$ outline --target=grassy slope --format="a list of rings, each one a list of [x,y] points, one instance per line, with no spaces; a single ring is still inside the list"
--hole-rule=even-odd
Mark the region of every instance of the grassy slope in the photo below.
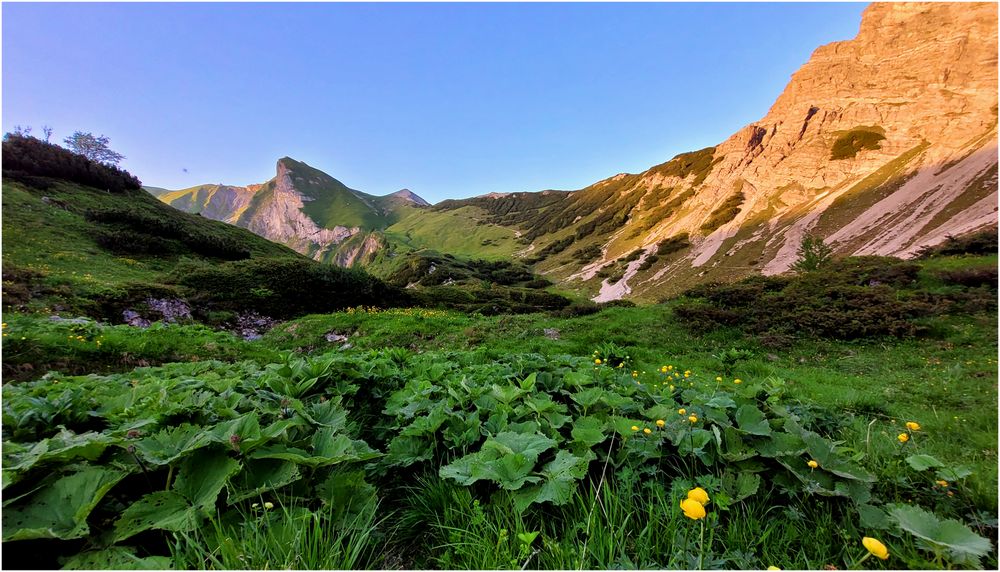
[[[409,207],[404,207],[403,218],[385,230],[385,236],[405,248],[414,250],[429,248],[443,252],[475,258],[492,259],[510,258],[514,253],[525,246],[518,241],[513,229],[500,226],[482,221],[483,215],[476,207],[463,207],[455,210],[439,211]]]
[[[3,208],[3,262],[5,269],[14,267],[43,272],[48,283],[67,286],[76,295],[86,295],[127,282],[157,282],[159,276],[171,270],[179,259],[175,256],[116,255],[98,246],[93,235],[95,224],[84,219],[85,211],[120,208],[126,200],[129,206],[182,222],[184,227],[229,237],[248,247],[254,257],[299,257],[297,253],[243,229],[182,212],[162,203],[144,190],[128,196],[114,195],[91,188],[68,183],[58,183],[44,191],[30,189],[19,183],[4,182],[2,194]],[[42,196],[64,203],[66,208],[41,201]],[[190,252],[185,257],[197,259],[206,258]]]

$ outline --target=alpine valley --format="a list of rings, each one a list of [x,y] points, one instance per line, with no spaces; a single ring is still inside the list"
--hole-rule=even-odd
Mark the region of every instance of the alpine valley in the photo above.
[[[354,190],[318,169],[286,157],[278,160],[274,179],[251,186],[203,185],[176,191],[146,188],[161,200],[180,209],[240,226],[320,261],[346,266],[360,265],[384,276],[409,252],[436,251],[466,257],[490,259],[517,258],[566,289],[577,290],[602,301],[624,298],[655,299],[706,281],[728,281],[754,273],[775,274],[788,270],[804,235],[822,237],[837,254],[911,256],[924,247],[997,224],[997,4],[925,4],[873,3],[865,12],[856,38],[819,47],[762,119],[744,127],[716,146],[679,155],[640,174],[621,173],[579,190],[499,193],[430,205],[406,189],[380,198]]]

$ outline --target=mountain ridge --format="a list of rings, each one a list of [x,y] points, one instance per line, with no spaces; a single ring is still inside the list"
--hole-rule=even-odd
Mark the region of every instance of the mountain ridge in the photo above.
[[[456,255],[518,257],[552,280],[603,301],[626,297],[651,299],[709,280],[730,280],[754,273],[775,274],[789,270],[803,236],[815,235],[828,241],[837,254],[910,255],[945,238],[996,224],[997,118],[997,9],[996,4],[874,3],[865,10],[856,38],[818,47],[760,120],[745,126],[715,146],[682,154],[638,174],[620,173],[576,191],[495,193],[415,208],[409,204],[386,209],[380,224],[358,223],[350,208],[294,199],[310,196],[308,179],[285,180],[288,206],[278,220],[307,219],[297,230],[278,232],[278,226],[236,222],[320,260],[366,264],[408,249],[456,247]],[[378,212],[375,197],[345,188],[349,193]],[[344,253],[342,243],[364,244]]]

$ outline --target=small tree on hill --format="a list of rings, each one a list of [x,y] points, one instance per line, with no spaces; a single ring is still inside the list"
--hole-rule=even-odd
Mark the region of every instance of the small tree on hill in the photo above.
[[[91,133],[86,133],[78,131],[63,141],[68,149],[93,161],[108,165],[116,165],[125,157],[121,154],[113,151],[109,148],[110,139],[103,135],[96,137]]]
[[[817,270],[827,265],[832,258],[832,248],[823,241],[823,239],[812,235],[806,235],[803,239],[797,252],[799,259],[792,265],[792,269],[798,272],[809,272]]]

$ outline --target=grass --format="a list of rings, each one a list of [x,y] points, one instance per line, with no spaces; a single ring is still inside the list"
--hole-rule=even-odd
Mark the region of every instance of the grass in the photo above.
[[[425,309],[355,310],[306,316],[280,324],[258,341],[248,342],[198,326],[161,326],[148,329],[55,323],[43,315],[6,314],[3,350],[5,364],[35,363],[22,377],[38,378],[57,360],[95,373],[125,356],[149,361],[222,359],[274,363],[286,351],[307,355],[335,351],[354,356],[378,348],[395,363],[449,364],[459,368],[508,360],[529,365],[542,356],[590,356],[595,348],[615,347],[628,355],[641,380],[667,363],[734,388],[736,381],[771,387],[769,395],[839,443],[838,449],[878,477],[871,492],[884,502],[919,505],[945,518],[957,518],[982,536],[995,538],[997,501],[997,325],[995,312],[924,317],[925,335],[916,338],[840,341],[797,336],[778,349],[732,328],[696,334],[675,317],[673,302],[634,308],[608,308],[590,315],[566,318],[543,314],[489,316]],[[367,479],[377,485],[379,508],[348,522],[327,504],[303,500],[302,490],[258,500],[276,504],[272,510],[241,503],[193,532],[164,533],[173,565],[179,568],[250,568],[346,569],[357,568],[550,569],[742,568],[936,568],[944,566],[908,534],[862,521],[851,500],[813,495],[772,483],[766,474],[753,493],[736,500],[724,466],[686,465],[681,458],[665,459],[660,469],[629,457],[613,462],[592,462],[586,477],[563,506],[541,504],[519,512],[509,491],[441,479],[436,466],[384,472],[369,465]],[[938,272],[996,267],[997,255],[935,257],[922,261],[918,281],[925,290],[943,292],[955,287],[940,280]],[[932,473],[916,472],[905,459],[912,454],[932,455],[950,468],[967,467],[972,473],[939,487]],[[696,484],[713,491],[705,520],[684,518],[677,503]],[[363,435],[381,449],[378,401],[350,422],[364,424]],[[877,536],[890,547],[891,559],[860,561],[865,553],[860,537]],[[374,399],[393,388],[379,386],[374,372],[372,381],[354,400]],[[910,420],[922,425],[904,445],[897,438]],[[116,552],[116,567],[140,564]],[[90,567],[111,556],[87,553]],[[996,566],[995,547],[981,564]],[[735,360],[726,358],[733,348],[747,351]],[[31,361],[19,353],[32,347]],[[610,449],[625,446],[616,439]]]
[[[525,245],[519,243],[514,230],[486,222],[487,214],[474,205],[448,210],[412,209],[413,212],[386,229],[385,234],[389,240],[407,249],[418,250],[424,248],[429,248],[462,256],[495,260],[500,259],[508,259],[518,250],[522,249]]]

